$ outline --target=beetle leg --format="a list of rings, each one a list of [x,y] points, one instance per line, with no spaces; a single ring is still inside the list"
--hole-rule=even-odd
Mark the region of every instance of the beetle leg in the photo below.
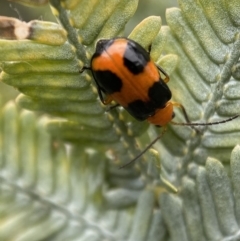
[[[112,109],[116,109],[114,108],[121,106],[118,104],[114,104],[116,105],[112,105],[108,107],[106,111],[108,112],[112,110]]]
[[[93,77],[94,81],[95,81],[99,97],[100,97],[101,102],[105,105],[107,105],[112,102],[113,98],[108,95],[107,94],[105,100],[103,96],[103,95],[102,91],[103,92],[101,88],[96,80],[94,76]],[[86,70],[92,70],[91,67],[87,66],[83,66],[83,68],[78,72],[82,73]]]
[[[150,56],[152,45],[151,43],[148,47],[148,52]]]
[[[108,94],[104,100],[101,99],[102,103],[105,105],[106,105],[110,104],[113,100],[111,96],[109,95]]]
[[[185,107],[181,104],[177,102],[172,102],[173,106],[180,108],[182,112],[187,123],[191,123],[191,122],[186,111]],[[194,126],[191,126],[192,130],[193,128],[197,133],[201,132]]]
[[[187,123],[190,123],[190,120],[187,114],[185,107],[181,104],[177,102],[172,102],[173,106],[180,108],[182,111],[185,119]]]
[[[83,66],[81,70],[79,70],[79,73],[82,73],[86,70],[91,70],[91,67],[87,66]]]
[[[157,65],[156,65],[159,71],[163,74],[164,74],[165,78],[163,80],[165,83],[169,82],[170,79],[169,76],[163,68]]]
[[[102,103],[105,105],[107,105],[111,103],[113,99],[112,98],[110,95],[106,95],[106,98],[104,99],[102,90],[101,89],[98,85],[97,83],[97,88],[98,94]]]
[[[163,68],[157,65],[156,65],[159,71],[163,74],[164,74],[165,78],[162,80],[166,83],[170,80],[169,76]],[[148,48],[148,52],[150,56],[152,45],[152,44],[150,44]]]

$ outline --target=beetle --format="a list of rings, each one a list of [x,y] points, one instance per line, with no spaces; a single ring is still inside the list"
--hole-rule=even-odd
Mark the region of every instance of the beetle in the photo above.
[[[82,72],[87,69],[91,71],[96,84],[99,96],[102,103],[107,105],[114,101],[121,106],[135,118],[140,121],[146,120],[150,123],[160,127],[165,127],[168,122],[177,125],[188,125],[193,127],[199,125],[213,125],[227,122],[239,117],[237,115],[225,120],[211,123],[191,123],[189,119],[186,111],[183,105],[179,103],[171,101],[172,95],[171,91],[168,86],[169,77],[165,70],[158,66],[151,60],[150,55],[140,44],[128,38],[120,37],[121,38],[102,39],[97,42],[95,53],[92,55],[90,67],[84,66],[80,72]],[[172,107],[179,107],[182,111],[186,121],[186,123],[176,123],[172,121],[175,115]],[[131,161],[123,166],[124,167],[133,162],[148,150],[156,141],[162,137],[166,130],[164,128],[161,134],[156,138],[136,157]]]

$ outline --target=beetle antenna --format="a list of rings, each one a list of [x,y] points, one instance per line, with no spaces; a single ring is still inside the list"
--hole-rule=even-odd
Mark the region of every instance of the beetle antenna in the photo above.
[[[227,119],[220,121],[205,123],[178,123],[173,121],[169,122],[174,125],[187,126],[205,126],[221,124],[231,121],[239,117],[239,115],[235,115]],[[129,162],[119,167],[119,169],[125,168],[126,167],[130,165],[143,155],[146,151],[154,145],[158,140],[162,138],[162,137],[165,133],[167,129],[165,128],[167,127],[162,127],[164,128],[160,135],[157,136],[150,144],[146,146],[146,148],[141,152],[133,159]]]
[[[139,153],[136,157],[129,162],[119,167],[119,169],[126,168],[124,167],[128,166],[134,162],[139,158],[150,148],[160,139],[162,138],[162,137],[165,133],[167,129],[166,127],[163,127],[163,131],[148,145],[147,145],[145,149]]]
[[[174,125],[189,126],[204,126],[215,125],[225,123],[233,120],[239,117],[239,115],[234,115],[236,116],[233,116],[227,119],[220,121],[205,123],[178,123],[173,121],[169,122]]]

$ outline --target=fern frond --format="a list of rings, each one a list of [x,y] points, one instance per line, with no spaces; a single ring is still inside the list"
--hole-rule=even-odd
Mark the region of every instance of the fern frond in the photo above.
[[[81,67],[88,64],[98,39],[122,36],[125,25],[136,9],[138,1],[119,1],[77,0],[63,1],[51,0],[52,11],[63,25],[37,21],[25,23],[15,19],[0,19],[11,26],[23,28],[25,33],[2,31],[5,40],[0,40],[1,80],[22,92],[17,101],[20,106],[32,110],[50,114],[51,117],[45,118],[36,124],[34,115],[26,111],[19,115],[14,104],[9,104],[4,110],[0,122],[1,128],[0,151],[2,187],[4,195],[0,195],[0,200],[3,204],[3,216],[10,219],[0,227],[0,240],[11,240],[15,234],[8,230],[15,228],[19,240],[96,240],[100,239],[117,240],[181,240],[239,240],[239,192],[238,188],[239,160],[239,119],[217,126],[207,126],[201,129],[199,134],[190,128],[169,125],[167,133],[155,146],[159,154],[153,150],[146,154],[148,162],[141,160],[136,166],[118,171],[117,167],[133,158],[139,151],[145,145],[160,132],[152,126],[147,132],[148,124],[135,121],[122,109],[109,112],[100,104],[90,73],[78,74]],[[240,96],[238,89],[240,76],[238,63],[240,52],[238,1],[179,0],[179,8],[168,9],[166,14],[168,26],[161,27],[161,18],[152,16],[142,21],[128,36],[147,48],[152,43],[151,57],[169,73],[171,78],[169,85],[173,93],[174,100],[184,105],[192,122],[207,122],[219,120],[237,114]],[[179,189],[178,194],[165,193],[163,186],[171,189],[168,180]],[[30,220],[35,213],[43,213],[26,227],[23,220]],[[176,121],[183,122],[183,115],[176,109]],[[23,194],[29,201],[24,203],[17,199],[19,193]],[[230,165],[230,177],[225,171]],[[39,232],[44,228],[46,235]],[[7,36],[11,36],[11,40],[6,40]],[[16,209],[8,208],[12,204]],[[232,151],[231,162],[229,157]],[[141,148],[136,147],[137,142]]]

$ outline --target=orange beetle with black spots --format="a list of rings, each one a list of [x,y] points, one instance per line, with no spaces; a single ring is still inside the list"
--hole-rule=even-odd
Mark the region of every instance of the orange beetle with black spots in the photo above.
[[[170,101],[172,95],[167,83],[169,80],[169,76],[162,68],[158,66],[152,61],[148,52],[140,45],[136,42],[130,39],[120,37],[122,38],[105,39],[97,41],[96,50],[91,59],[91,66],[89,67],[84,66],[81,72],[86,69],[91,70],[93,76],[97,87],[100,99],[103,104],[110,104],[113,100],[123,107],[136,119],[142,121],[147,120],[148,122],[157,126],[164,126],[170,122],[179,125],[187,125],[191,126],[200,125],[210,125],[224,123],[238,117],[238,115],[222,121],[210,123],[190,123],[190,122],[184,107],[179,103]],[[181,108],[187,123],[179,123],[171,122],[174,116],[173,107],[175,106]],[[133,162],[139,157],[161,137],[163,133],[153,141],[133,160],[125,165],[125,166]]]
[[[135,41],[125,38],[116,38],[114,39],[106,39],[98,41],[95,52],[92,57],[91,62],[91,70],[97,86],[99,95],[103,104],[108,104],[113,100],[123,107],[134,117],[138,120],[142,121],[147,119],[151,123],[155,125],[162,126],[166,125],[174,117],[173,108],[173,104],[169,101],[172,96],[171,92],[166,83],[168,82],[169,78],[165,71],[159,67],[151,60],[148,52],[140,45]],[[162,72],[165,76],[164,80],[159,73]],[[103,96],[103,93],[107,96],[105,100]]]

